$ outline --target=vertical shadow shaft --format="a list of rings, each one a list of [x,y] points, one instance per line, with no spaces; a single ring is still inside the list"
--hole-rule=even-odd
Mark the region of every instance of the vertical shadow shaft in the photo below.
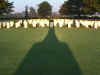
[[[82,75],[80,68],[76,60],[72,54],[71,50],[69,49],[68,45],[67,45],[64,43],[59,42],[59,40],[57,40],[57,38],[55,34],[55,30],[52,28],[51,28],[48,33],[48,34],[44,40],[45,41],[43,41],[32,46],[32,47],[27,55],[25,57],[23,62],[22,60],[22,62],[14,75]]]

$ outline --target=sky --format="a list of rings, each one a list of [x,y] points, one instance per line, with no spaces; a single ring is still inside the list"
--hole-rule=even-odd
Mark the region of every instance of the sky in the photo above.
[[[32,7],[31,6],[35,8],[36,9],[38,9],[38,5],[42,2],[44,1],[48,1],[52,6],[53,10],[53,12],[57,12],[61,6],[64,2],[64,1],[68,1],[66,0],[9,0],[10,2],[14,2],[14,11],[17,12],[21,12],[25,10],[25,6],[27,5],[28,7]]]

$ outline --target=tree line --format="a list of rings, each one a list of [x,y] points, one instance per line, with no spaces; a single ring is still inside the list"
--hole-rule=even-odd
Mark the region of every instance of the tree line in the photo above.
[[[67,14],[72,15],[75,14],[73,15],[78,15],[82,14],[86,15],[87,14],[93,14],[97,12],[100,12],[100,0],[67,0],[69,1],[65,1],[63,5],[61,7],[59,11],[62,15],[67,15]]]
[[[78,15],[78,16],[82,15],[93,14],[97,12],[100,12],[100,0],[66,0],[62,5],[59,10],[59,14],[64,16],[71,15]],[[30,11],[29,13],[28,8],[26,5],[25,10],[25,17],[28,17],[29,15],[32,16],[34,15],[43,17],[52,16],[52,6],[46,1],[43,2],[38,5],[38,7],[37,11],[32,7],[30,7]],[[13,7],[14,9],[13,2],[10,2],[7,0],[0,0],[0,15],[12,13],[10,12],[13,12]]]
[[[4,14],[8,14],[14,11],[13,10],[12,8],[14,8],[13,3],[14,2],[10,2],[7,0],[0,0],[0,15]]]

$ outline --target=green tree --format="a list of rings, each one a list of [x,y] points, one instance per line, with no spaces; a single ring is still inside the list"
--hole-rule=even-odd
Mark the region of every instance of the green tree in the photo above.
[[[7,4],[4,0],[0,0],[0,14],[3,14],[6,8],[7,8]]]
[[[25,6],[25,18],[28,18],[29,17],[28,6]]]
[[[36,17],[37,15],[37,14],[34,8],[32,7],[30,7],[30,9],[29,16],[32,17]]]
[[[13,7],[13,2],[6,1],[4,0],[0,0],[0,15],[4,14],[8,14],[14,11],[12,9]]]
[[[64,3],[61,7],[59,11],[60,14],[63,15],[68,15],[68,9],[67,2],[64,2]]]
[[[44,17],[51,16],[52,12],[52,6],[47,2],[45,1],[39,4],[38,12],[38,16]]]
[[[88,14],[92,14],[96,12],[100,12],[100,0],[83,0],[84,4],[85,4],[84,9],[85,13]]]
[[[69,1],[65,1],[63,5],[61,7],[59,12],[61,13],[59,14],[68,15],[80,15],[81,11],[80,13],[82,6],[83,8],[83,4],[82,0],[67,0]]]
[[[13,3],[14,2],[9,2],[8,1],[6,10],[7,14],[9,14],[14,11],[13,8],[14,8]]]

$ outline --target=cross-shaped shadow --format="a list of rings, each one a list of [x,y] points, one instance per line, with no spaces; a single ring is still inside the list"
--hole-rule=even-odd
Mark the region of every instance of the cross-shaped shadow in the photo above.
[[[25,58],[22,62],[14,75],[82,75],[82,73],[80,69],[80,67],[78,63],[72,53],[72,52],[66,43],[63,43],[58,40],[55,33],[55,29],[54,28],[50,28],[50,31],[49,29],[48,34],[44,40],[45,41],[43,41],[39,43],[35,43],[37,44],[33,45],[29,52],[25,57]]]

